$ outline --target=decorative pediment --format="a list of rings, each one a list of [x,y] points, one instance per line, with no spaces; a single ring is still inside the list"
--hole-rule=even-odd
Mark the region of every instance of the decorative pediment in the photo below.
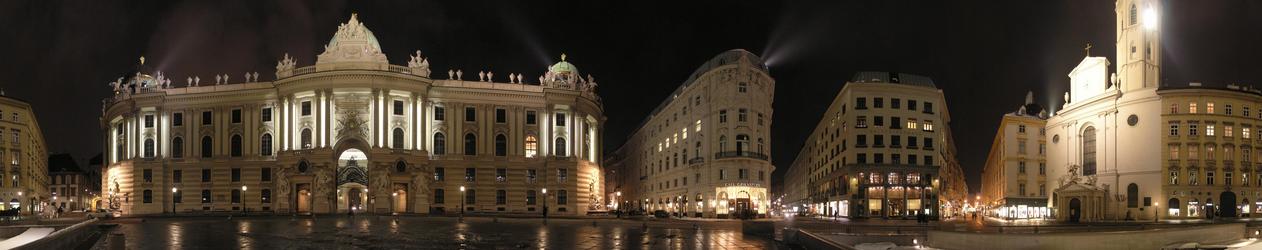
[[[328,69],[360,68],[365,69],[381,69],[388,64],[387,58],[382,51],[376,37],[366,26],[357,19],[357,14],[353,14],[347,22],[339,26],[337,31],[329,43],[325,45],[323,53],[317,57],[317,68]],[[321,67],[323,64],[340,64],[338,65],[324,65],[330,67]]]

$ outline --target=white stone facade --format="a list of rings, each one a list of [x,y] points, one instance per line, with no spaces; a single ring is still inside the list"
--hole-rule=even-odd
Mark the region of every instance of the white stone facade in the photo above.
[[[775,84],[761,58],[744,50],[730,50],[717,55],[699,68],[657,108],[615,154],[615,159],[609,165],[618,166],[620,180],[616,180],[624,201],[619,203],[626,209],[640,209],[650,212],[661,210],[679,216],[715,218],[725,218],[765,216],[770,206],[770,176],[774,169],[770,157],[770,132]]]
[[[485,213],[543,213],[583,215],[592,210],[601,210],[604,202],[600,162],[604,115],[593,77],[581,77],[577,68],[564,59],[549,69],[539,83],[527,83],[522,75],[481,72],[477,80],[466,80],[463,70],[448,70],[445,77],[431,76],[429,60],[416,51],[406,66],[390,65],[371,31],[353,16],[339,29],[313,66],[298,67],[288,54],[277,64],[274,81],[260,81],[258,73],[247,73],[243,79],[226,74],[212,78],[188,77],[185,87],[176,87],[160,72],[153,76],[143,73],[115,82],[115,97],[106,100],[101,125],[107,132],[102,140],[107,153],[101,181],[110,206],[127,214],[257,211],[284,213],[455,213],[461,210]]]

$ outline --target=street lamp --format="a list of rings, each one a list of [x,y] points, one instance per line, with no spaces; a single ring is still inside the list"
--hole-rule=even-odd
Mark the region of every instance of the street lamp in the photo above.
[[[248,200],[247,198],[246,200],[246,194],[247,186],[243,185],[241,186],[242,192],[241,198],[242,208],[243,215],[247,212],[248,208],[247,204]]]
[[[547,192],[547,188],[542,188],[541,193],[542,191],[543,197],[543,212],[542,210],[544,223],[546,224],[548,212],[547,201],[547,196],[548,198]]]
[[[175,200],[175,196],[178,191],[178,188],[174,187],[172,187],[171,190],[172,194],[172,198],[171,202],[172,206],[172,211],[171,209],[172,214],[175,214],[177,209],[176,207]]]
[[[460,207],[461,211],[459,216],[460,221],[463,221],[463,216],[465,212],[465,208],[466,198],[465,194],[466,188],[462,185],[459,189],[461,193],[462,201]]]
[[[1159,206],[1158,202],[1154,202],[1153,204],[1154,208],[1154,221],[1155,223],[1158,222],[1159,214]]]

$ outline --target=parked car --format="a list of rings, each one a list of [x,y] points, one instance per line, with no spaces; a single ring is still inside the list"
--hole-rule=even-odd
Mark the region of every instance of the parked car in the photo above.
[[[95,209],[97,210],[87,212],[86,215],[89,218],[114,218],[119,216],[119,215],[118,211],[114,211],[103,209]]]
[[[663,210],[655,210],[653,213],[655,218],[665,218],[669,217],[669,213]]]

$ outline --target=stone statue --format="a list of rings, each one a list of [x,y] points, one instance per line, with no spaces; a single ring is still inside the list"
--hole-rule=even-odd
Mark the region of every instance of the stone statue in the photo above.
[[[456,73],[457,80],[459,80],[463,81],[463,76],[462,78],[463,73],[462,70],[457,70]]]
[[[1064,101],[1066,104],[1069,103],[1069,92],[1065,92],[1063,96]]]
[[[187,80],[186,87],[194,85],[193,84],[193,79],[192,77],[188,77]]]
[[[479,71],[478,75],[479,77],[479,81],[482,82],[486,81],[486,75],[484,71]]]
[[[223,83],[226,84],[229,82],[229,76],[228,74],[224,74],[223,77],[224,80]]]
[[[250,78],[251,74],[248,72],[247,71],[244,75],[245,82],[250,82]]]
[[[450,69],[449,68],[448,75],[448,79],[450,80],[454,79],[454,71]]]
[[[333,170],[325,169],[321,169],[316,171],[315,182],[313,184],[315,188],[314,191],[317,195],[327,195],[330,189],[333,184],[331,177]]]
[[[200,82],[200,76],[195,76],[194,79],[194,86],[199,86]]]
[[[218,85],[221,83],[222,79],[220,75],[216,75],[215,77],[216,81],[215,84]]]
[[[259,74],[258,72],[254,72],[253,74],[253,78],[256,83],[258,80]]]
[[[487,82],[493,82],[493,72],[489,71],[488,70],[487,77]]]
[[[407,67],[411,68],[413,73],[421,76],[428,77],[430,73],[429,64],[427,59],[422,57],[421,51],[418,49],[414,55],[410,56],[410,60]]]
[[[282,197],[285,199],[289,199],[290,191],[290,186],[289,177],[287,174],[289,168],[281,167],[277,172],[275,176],[277,181],[278,197]]]

